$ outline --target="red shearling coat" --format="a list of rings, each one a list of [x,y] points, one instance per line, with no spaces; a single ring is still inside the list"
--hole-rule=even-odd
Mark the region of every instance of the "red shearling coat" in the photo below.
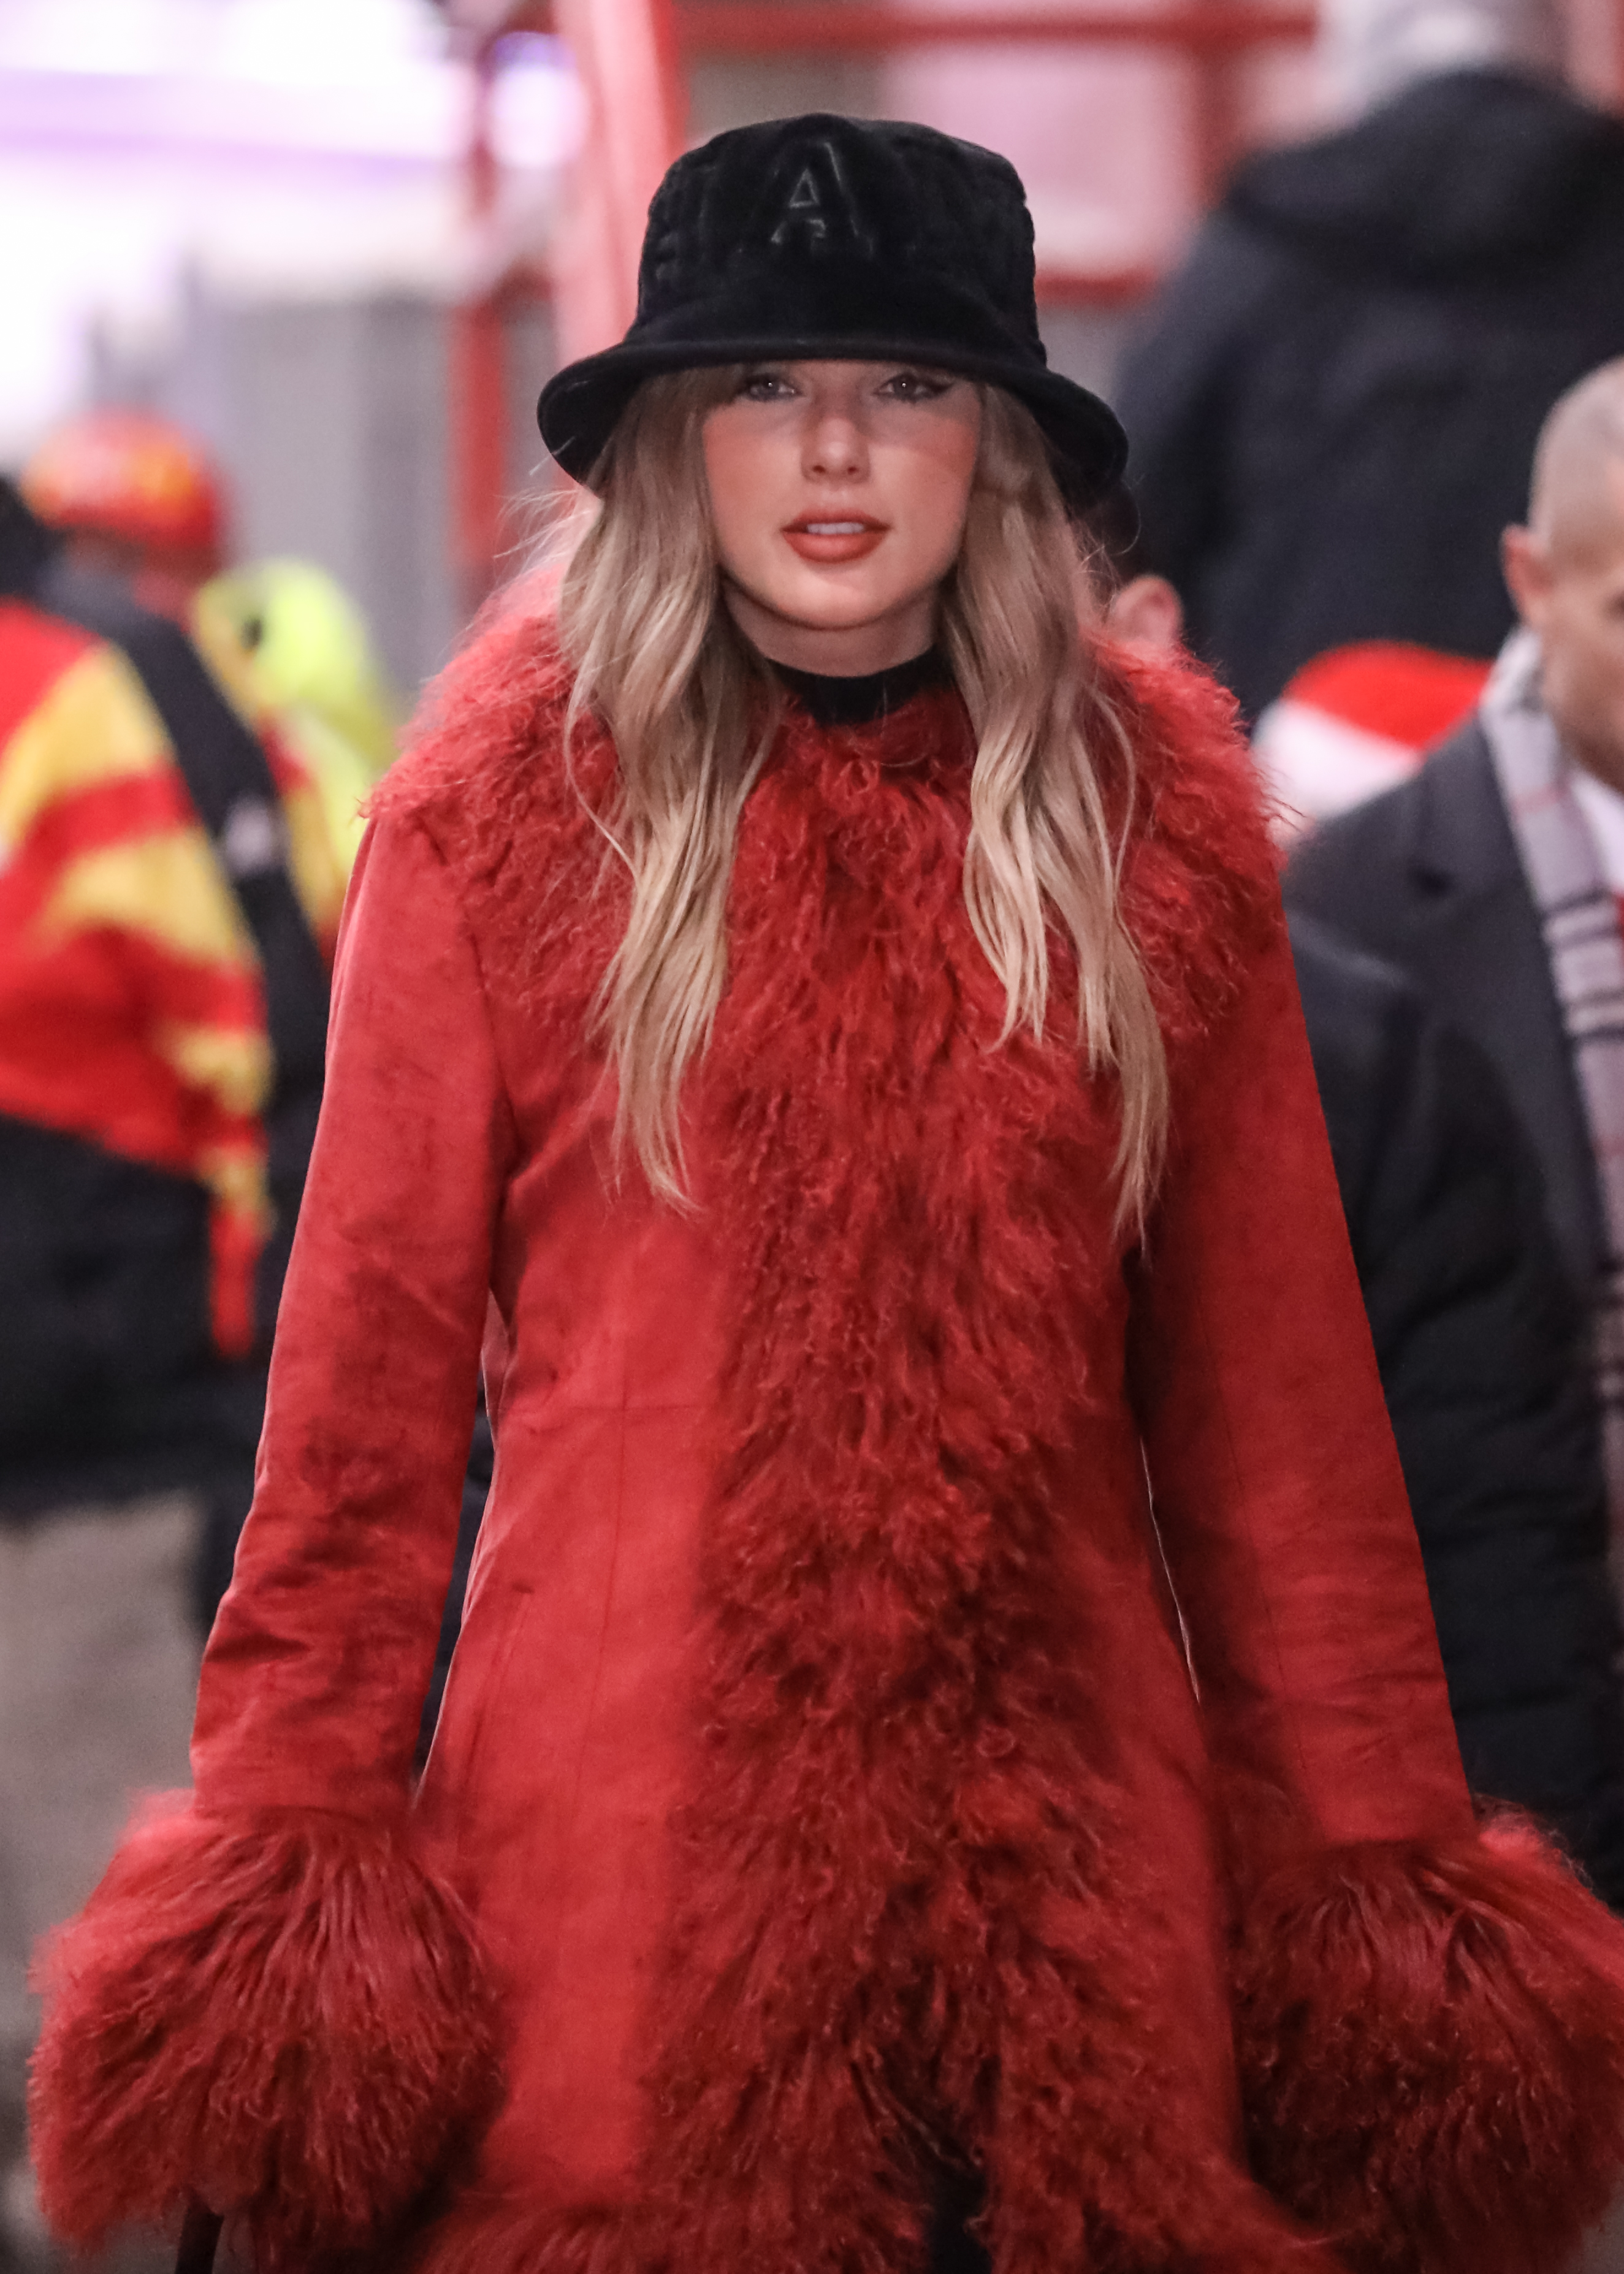
[[[956,2158],[981,2171],[996,2274],[1268,2274],[1314,2265],[1468,2274],[1553,2268],[1624,2164],[1624,1963],[1613,1923],[1526,1829],[1475,1827],[1320,1119],[1258,798],[1222,700],[1196,672],[1101,662],[1137,753],[1124,894],[1170,1051],[1171,1148],[1144,1235],[1115,1222],[1116,1094],[1068,1038],[1073,972],[1059,945],[1049,1035],[1013,1033],[961,899],[972,743],[956,694],[928,692],[874,728],[821,729],[792,704],[743,817],[730,895],[728,989],[682,1104],[691,1208],[660,1201],[610,1144],[615,1097],[591,1020],[627,902],[588,808],[608,800],[613,753],[589,731],[567,772],[559,733],[568,682],[542,628],[492,632],[451,674],[417,748],[380,794],[346,916],[325,1111],[278,1337],[255,1508],[207,1660],[194,1742],[195,1803],[139,1828],[58,1952],[34,2117],[46,2204],[73,2236],[199,2195],[246,2218],[267,2265],[425,2263],[447,2274],[905,2274],[921,2264],[932,2187]],[[482,1351],[498,1463],[440,1731],[415,1799],[410,1762],[447,1578]]]

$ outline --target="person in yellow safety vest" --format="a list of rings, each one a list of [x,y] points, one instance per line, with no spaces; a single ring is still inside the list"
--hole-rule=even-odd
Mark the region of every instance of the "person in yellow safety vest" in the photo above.
[[[246,659],[252,685],[320,792],[331,840],[347,873],[362,839],[364,802],[395,754],[398,703],[378,662],[362,613],[334,577],[313,562],[275,558],[226,571],[204,586],[196,601],[197,633],[213,657],[218,642],[229,639]]]

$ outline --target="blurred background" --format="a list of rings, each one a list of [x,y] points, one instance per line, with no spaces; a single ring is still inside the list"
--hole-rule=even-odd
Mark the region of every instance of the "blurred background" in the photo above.
[[[0,212],[7,309],[0,368],[0,464],[17,466],[63,415],[97,403],[142,405],[174,417],[213,448],[230,492],[233,548],[244,558],[294,553],[331,570],[369,616],[387,670],[406,695],[439,665],[516,531],[508,501],[547,480],[531,415],[538,385],[560,358],[617,335],[647,194],[674,148],[726,125],[811,108],[921,119],[1006,152],[1028,183],[1037,228],[1043,320],[1053,361],[1109,394],[1125,324],[1180,252],[1233,161],[1262,143],[1311,133],[1334,113],[1310,8],[1295,0],[560,0],[559,7],[465,0],[0,0]],[[1624,15],[1616,0],[1568,0],[1569,76],[1601,101],[1617,100],[1624,76]]]

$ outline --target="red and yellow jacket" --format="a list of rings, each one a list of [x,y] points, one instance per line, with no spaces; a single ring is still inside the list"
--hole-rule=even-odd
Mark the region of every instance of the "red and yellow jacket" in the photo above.
[[[252,1273],[270,1222],[261,1121],[273,1075],[257,953],[230,885],[193,807],[167,734],[135,670],[118,648],[18,599],[0,600],[0,1113],[88,1140],[117,1155],[199,1179],[212,1194],[214,1334],[222,1354],[244,1354],[252,1344]],[[312,783],[252,703],[225,644],[204,638],[207,659],[264,742],[283,800],[294,882],[320,941],[330,953],[345,880]]]

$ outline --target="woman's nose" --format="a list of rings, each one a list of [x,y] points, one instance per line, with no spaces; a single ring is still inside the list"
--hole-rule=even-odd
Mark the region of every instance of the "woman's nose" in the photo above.
[[[809,420],[803,454],[804,471],[825,478],[849,478],[866,471],[867,444],[858,422],[846,411],[823,410]]]

